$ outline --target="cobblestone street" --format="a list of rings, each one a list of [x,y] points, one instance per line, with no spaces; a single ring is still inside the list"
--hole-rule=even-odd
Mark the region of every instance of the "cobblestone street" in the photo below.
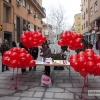
[[[72,69],[71,70],[71,82],[69,79],[69,72],[66,67],[65,70],[53,70],[53,67],[51,67],[51,71],[52,87],[48,88],[44,87],[41,87],[41,76],[43,73],[44,67],[38,66],[37,65],[37,70],[35,72],[31,81],[30,83],[30,77],[32,73],[33,72],[28,72],[27,74],[23,75],[22,76],[21,72],[19,68],[18,81],[18,89],[16,90],[14,89],[15,81],[16,78],[14,74],[14,80],[10,80],[11,77],[12,79],[13,72],[11,68],[10,71],[0,72],[0,100],[80,100],[79,97],[80,93],[81,94],[83,82],[84,81],[83,77],[82,77],[76,72]],[[88,79],[89,77],[88,87],[85,87],[84,95],[86,99],[84,100],[99,100],[100,98],[100,97],[98,97],[88,96],[88,90],[100,90],[100,77],[98,77],[90,76],[89,74]],[[15,70],[15,74],[17,73]],[[74,53],[73,51],[72,53]]]

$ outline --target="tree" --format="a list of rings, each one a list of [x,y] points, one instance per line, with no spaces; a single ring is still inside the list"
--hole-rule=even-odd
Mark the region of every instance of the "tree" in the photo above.
[[[63,6],[58,2],[58,3],[55,4],[57,5],[49,5],[49,9],[48,10],[47,8],[48,12],[46,16],[46,23],[52,25],[52,27],[56,32],[55,31],[56,35],[56,39],[57,39],[57,35],[58,35],[63,31],[67,30],[69,27],[69,23],[68,25],[67,20],[68,18],[67,13]]]

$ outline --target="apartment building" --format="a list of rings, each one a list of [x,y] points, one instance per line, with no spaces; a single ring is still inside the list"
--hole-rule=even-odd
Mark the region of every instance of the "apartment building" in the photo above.
[[[81,13],[77,13],[79,14],[75,14],[74,19],[75,21],[74,22],[75,32],[77,33],[81,33],[82,35],[82,31],[81,18]]]
[[[90,5],[89,0],[81,0],[81,8],[82,22],[82,33],[84,34],[89,32],[90,20],[90,10],[89,12]]]
[[[10,47],[13,39],[14,40],[18,43],[19,41],[20,43],[20,34],[21,34],[26,30],[33,31],[38,30],[36,29],[42,30],[42,18],[45,18],[46,17],[45,8],[42,7],[42,0],[0,0],[0,25],[2,25],[2,31],[0,31],[0,43],[2,43],[4,39],[6,39],[9,41]]]
[[[90,20],[92,33],[96,40],[96,41],[100,40],[100,7],[99,9],[100,5],[100,0],[90,0]]]

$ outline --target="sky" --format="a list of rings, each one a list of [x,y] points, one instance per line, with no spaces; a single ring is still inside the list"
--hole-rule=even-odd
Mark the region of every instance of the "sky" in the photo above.
[[[70,16],[68,18],[68,22],[69,26],[72,26],[74,22],[74,15],[81,12],[80,10],[81,8],[80,4],[81,6],[81,0],[46,0],[42,0],[42,4],[43,6],[46,10],[47,13],[48,11],[48,7],[49,9],[50,5],[54,4],[52,5],[56,5],[58,1],[59,1],[60,4],[64,7],[66,11],[68,16]]]

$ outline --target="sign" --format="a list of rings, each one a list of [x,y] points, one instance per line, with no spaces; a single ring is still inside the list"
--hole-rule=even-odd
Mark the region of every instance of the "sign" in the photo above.
[[[0,31],[2,31],[3,27],[2,29],[2,25],[0,25]]]

